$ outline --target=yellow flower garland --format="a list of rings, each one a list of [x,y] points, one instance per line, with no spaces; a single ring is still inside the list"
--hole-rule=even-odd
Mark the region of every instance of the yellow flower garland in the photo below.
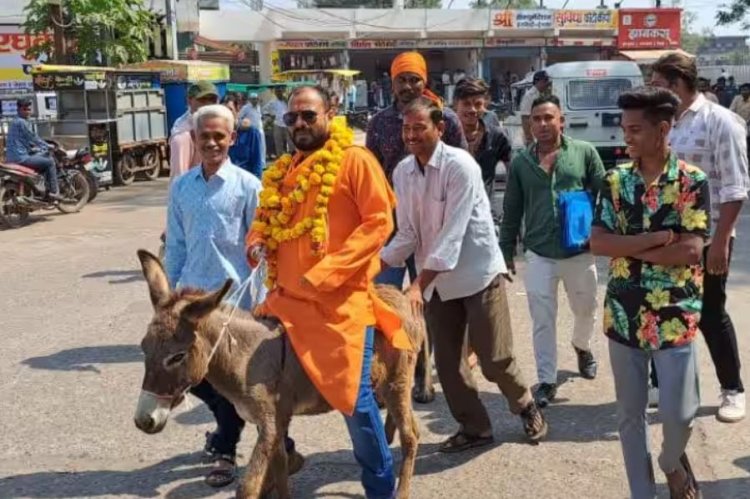
[[[312,251],[316,254],[320,254],[324,247],[328,232],[327,227],[328,205],[341,165],[345,149],[353,144],[353,132],[345,126],[332,122],[329,139],[322,148],[312,154],[307,166],[301,168],[296,177],[296,186],[286,197],[281,192],[281,186],[292,164],[292,157],[288,154],[282,156],[264,172],[262,179],[263,189],[259,196],[259,203],[252,229],[264,236],[262,242],[266,248],[266,258],[268,269],[266,284],[269,290],[274,287],[277,275],[276,262],[276,251],[279,244],[299,238],[309,232],[312,243]],[[315,196],[314,214],[305,217],[290,227],[290,223],[298,206],[304,203],[308,195]]]

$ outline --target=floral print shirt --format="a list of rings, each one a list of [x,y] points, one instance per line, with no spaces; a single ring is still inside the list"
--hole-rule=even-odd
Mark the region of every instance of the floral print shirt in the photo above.
[[[661,266],[629,257],[611,258],[609,276],[604,305],[603,331],[610,339],[631,347],[652,351],[683,345],[692,341],[698,330],[703,293],[702,265]],[[702,171],[680,160],[673,154],[668,161],[661,176],[650,186],[646,186],[636,164],[622,165],[608,172],[597,203],[594,224],[613,234],[630,235],[670,229],[679,234],[697,234],[705,239],[709,237],[709,194],[707,177]]]

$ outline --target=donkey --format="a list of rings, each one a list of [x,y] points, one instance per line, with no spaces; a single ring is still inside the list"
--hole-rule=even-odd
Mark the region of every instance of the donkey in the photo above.
[[[306,375],[287,339],[279,321],[273,318],[258,318],[239,309],[230,317],[232,307],[221,302],[233,284],[230,279],[218,290],[209,293],[193,289],[171,290],[164,270],[158,258],[143,249],[138,254],[154,308],[154,315],[141,344],[145,357],[145,374],[135,416],[136,427],[148,434],[158,433],[164,428],[171,410],[181,402],[187,390],[205,378],[225,397],[232,402],[241,418],[258,426],[259,434],[248,465],[237,492],[238,498],[260,498],[267,476],[282,499],[289,498],[287,459],[283,438],[293,415],[311,415],[329,412],[331,408]],[[418,446],[419,430],[410,401],[417,353],[426,338],[424,319],[414,315],[406,297],[394,287],[377,286],[377,294],[398,312],[413,346],[413,352],[394,349],[380,334],[376,335],[372,368],[372,380],[378,400],[382,401],[387,409],[386,433],[390,444],[398,429],[403,457],[396,497],[408,499]]]

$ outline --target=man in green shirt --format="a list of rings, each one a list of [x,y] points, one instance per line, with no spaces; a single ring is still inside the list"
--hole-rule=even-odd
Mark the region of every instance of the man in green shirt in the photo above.
[[[577,355],[579,372],[585,379],[594,379],[597,371],[597,363],[590,351],[596,315],[597,274],[594,259],[586,246],[578,250],[567,250],[563,244],[563,225],[558,200],[561,193],[587,191],[591,196],[592,203],[602,183],[604,168],[599,155],[591,144],[566,137],[562,132],[564,122],[558,98],[554,96],[541,96],[533,102],[531,112],[531,131],[536,141],[513,160],[506,188],[500,242],[506,263],[511,271],[515,273],[514,258],[522,221],[524,225],[523,243],[527,263],[524,279],[533,327],[533,339],[539,384],[535,392],[536,403],[544,408],[557,394],[557,346],[556,334],[557,296],[559,281],[563,282],[574,316],[572,344]]]

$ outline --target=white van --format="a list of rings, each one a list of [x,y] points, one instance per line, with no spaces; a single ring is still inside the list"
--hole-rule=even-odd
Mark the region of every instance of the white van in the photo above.
[[[566,121],[565,132],[570,137],[592,143],[597,149],[606,167],[611,167],[627,158],[622,132],[620,128],[621,112],[617,106],[617,99],[622,92],[645,84],[642,72],[636,63],[627,61],[586,61],[553,64],[544,69],[552,81],[552,92],[559,98]],[[520,124],[521,116],[517,114],[507,120],[506,127],[511,129],[512,142],[518,147],[518,140],[523,137]],[[514,92],[521,92],[530,87],[531,82],[529,77],[513,85]],[[521,101],[514,98],[514,103]]]

